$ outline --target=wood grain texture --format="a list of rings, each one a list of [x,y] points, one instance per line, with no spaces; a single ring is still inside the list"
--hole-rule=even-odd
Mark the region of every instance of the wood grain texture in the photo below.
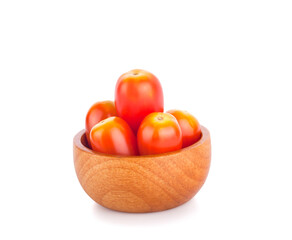
[[[95,201],[104,207],[119,211],[128,212],[149,212],[160,211],[176,207],[188,201],[197,193],[204,183],[207,177],[210,165],[211,157],[211,148],[210,135],[207,129],[202,126],[202,138],[196,143],[186,148],[174,152],[155,155],[125,157],[101,154],[90,150],[87,146],[84,130],[80,131],[74,138],[74,145],[73,149],[75,170],[80,183],[87,194]]]

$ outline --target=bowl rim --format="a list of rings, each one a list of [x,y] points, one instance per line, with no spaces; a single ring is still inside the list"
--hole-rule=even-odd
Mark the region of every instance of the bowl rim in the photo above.
[[[77,133],[74,137],[73,141],[74,147],[76,147],[85,152],[91,155],[93,155],[111,158],[117,158],[121,159],[126,158],[134,158],[132,159],[139,158],[150,158],[148,157],[154,158],[158,158],[172,155],[176,155],[180,153],[197,147],[203,144],[210,136],[208,129],[201,125],[201,132],[202,132],[200,140],[189,146],[178,150],[159,154],[145,155],[126,156],[109,154],[101,153],[93,150],[87,147],[82,143],[81,139],[86,137],[85,136],[85,129],[82,130]]]

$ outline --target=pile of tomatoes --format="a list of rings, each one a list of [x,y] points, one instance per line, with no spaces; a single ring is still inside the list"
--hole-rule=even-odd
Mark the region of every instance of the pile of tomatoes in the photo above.
[[[127,156],[156,154],[175,151],[193,144],[201,138],[201,128],[199,123],[195,117],[185,111],[175,110],[164,112],[164,103],[162,87],[158,79],[151,73],[145,70],[135,69],[120,76],[116,84],[115,93],[115,102],[111,101],[104,101],[95,103],[89,110],[86,116],[86,135],[89,147],[98,152],[109,154]]]

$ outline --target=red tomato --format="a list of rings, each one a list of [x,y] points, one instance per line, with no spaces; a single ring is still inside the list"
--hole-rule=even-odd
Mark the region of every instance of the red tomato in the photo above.
[[[182,131],[182,135],[183,147],[186,147],[191,145],[198,141],[201,137],[201,128],[199,123],[197,119],[189,113],[186,111],[175,110],[171,110],[167,112],[171,114],[172,114],[177,120],[179,124]]]
[[[118,117],[110,117],[100,122],[93,127],[90,132],[90,141],[92,145],[92,149],[96,151],[108,154],[128,156],[133,155],[138,155],[137,145],[136,142],[136,138],[132,130],[126,122],[122,119]]]
[[[85,125],[86,135],[89,144],[90,146],[90,142],[89,133],[93,126],[100,122],[100,121],[112,116],[117,116],[117,114],[115,106],[113,101],[101,101],[103,102],[98,102],[92,105],[91,107],[88,111],[86,117]]]
[[[149,114],[153,112],[164,112],[163,101],[163,95],[162,88],[158,79],[152,74],[144,70],[135,69],[124,74],[120,76],[117,82],[115,90],[115,103],[118,115],[124,119],[131,127],[135,133],[136,133],[142,120]]]
[[[142,122],[139,128],[137,138],[138,144],[138,148],[141,155],[156,154],[168,152],[177,150],[182,148],[182,133],[178,123],[174,116],[170,114],[166,113],[161,113],[155,112],[157,113],[152,113],[147,116]]]

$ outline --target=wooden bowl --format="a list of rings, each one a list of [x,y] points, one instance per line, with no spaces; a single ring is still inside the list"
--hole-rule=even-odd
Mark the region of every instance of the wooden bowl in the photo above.
[[[202,136],[200,140],[194,144],[190,146],[177,151],[157,155],[135,156],[126,157],[120,156],[108,155],[96,152],[88,148],[84,130],[80,131],[74,138],[74,163],[77,176],[81,185],[85,191],[94,201],[107,208],[114,210],[125,212],[149,212],[160,211],[176,207],[188,201],[197,193],[204,183],[207,177],[210,165],[211,155],[211,146],[209,130],[202,126]]]

